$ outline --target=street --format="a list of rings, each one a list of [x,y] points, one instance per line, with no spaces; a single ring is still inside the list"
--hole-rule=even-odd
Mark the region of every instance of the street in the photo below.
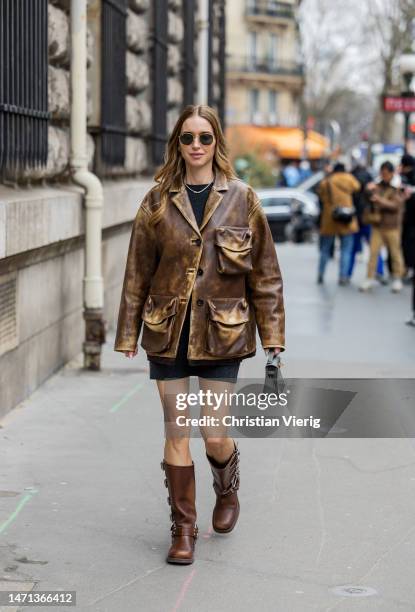
[[[177,612],[274,611],[283,612],[372,610],[389,612],[415,609],[415,587],[412,575],[415,561],[415,447],[412,439],[239,439],[241,458],[240,519],[233,533],[223,536],[213,532],[210,524],[214,498],[210,472],[199,437],[190,442],[196,469],[197,502],[199,533],[193,566],[175,566],[164,563],[170,539],[169,511],[160,463],[163,456],[163,420],[155,381],[149,381],[146,356],[140,347],[138,356],[131,361],[113,351],[113,333],[108,335],[101,372],[82,370],[82,354],[66,365],[0,421],[2,444],[0,471],[0,585],[20,590],[76,590],[77,610],[103,612]],[[379,287],[370,294],[361,294],[356,287],[365,275],[365,261],[358,261],[352,287],[337,286],[337,261],[330,263],[324,287],[316,286],[317,244],[276,245],[284,280],[287,323],[287,350],[283,358],[286,377],[414,377],[415,330],[404,325],[410,309],[410,289],[394,296],[387,287]],[[264,356],[257,338],[257,355],[241,364],[240,376],[263,376]]]

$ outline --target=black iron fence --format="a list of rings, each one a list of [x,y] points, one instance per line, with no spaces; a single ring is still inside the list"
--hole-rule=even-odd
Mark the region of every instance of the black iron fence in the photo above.
[[[0,171],[34,167],[46,164],[48,153],[48,11],[48,0],[0,0]]]
[[[101,89],[101,160],[108,165],[123,165],[125,161],[126,130],[126,95],[127,91],[126,72],[126,23],[128,0],[103,0],[102,7],[102,39],[101,46],[102,50],[101,65],[102,74]]]
[[[194,49],[196,32],[195,34],[195,24],[196,4],[195,0],[183,0],[183,21],[184,29],[183,52],[183,70],[182,74],[183,80],[183,105],[194,104],[195,80],[195,56]]]
[[[153,5],[153,24],[152,39],[153,43],[152,54],[153,59],[152,64],[153,94],[153,114],[152,137],[153,141],[152,154],[154,164],[159,165],[163,162],[165,146],[167,138],[167,58],[168,45],[167,43],[168,23],[168,4],[167,0],[157,0]]]
[[[227,68],[226,59],[226,10],[225,1],[223,1],[220,8],[219,21],[219,58],[219,78],[220,98],[218,102],[218,111],[222,126],[225,130],[225,116],[226,94],[226,72]]]

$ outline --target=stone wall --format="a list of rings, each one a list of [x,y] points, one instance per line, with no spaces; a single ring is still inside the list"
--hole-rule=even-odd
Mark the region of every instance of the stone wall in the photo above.
[[[84,333],[82,281],[84,273],[84,235],[85,227],[82,190],[75,186],[35,187],[17,190],[0,186],[0,292],[4,291],[8,281],[9,304],[15,303],[15,307],[0,334],[0,418],[29,395],[56,370],[81,351]],[[131,219],[135,217],[140,201],[151,186],[151,181],[109,181],[104,183],[102,266],[104,281],[104,317],[110,330],[116,322],[129,239]]]

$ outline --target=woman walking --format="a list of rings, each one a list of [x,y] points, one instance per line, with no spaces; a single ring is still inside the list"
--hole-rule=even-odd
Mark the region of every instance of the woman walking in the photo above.
[[[169,496],[172,540],[166,562],[186,564],[193,562],[195,541],[198,535],[196,500],[195,471],[189,445],[190,429],[177,425],[177,396],[189,391],[189,376],[198,376],[201,392],[231,392],[236,382],[241,361],[256,354],[256,326],[263,348],[277,353],[285,349],[282,281],[274,243],[259,199],[251,187],[236,177],[228,159],[225,140],[216,111],[205,105],[189,105],[181,114],[167,143],[164,164],[155,176],[156,185],[145,195],[134,221],[129,245],[114,348],[130,358],[136,356],[138,338],[142,327],[141,347],[146,351],[150,369],[150,379],[156,380],[166,426],[164,456],[161,463]],[[212,473],[216,501],[211,522],[215,531],[228,534],[234,527],[239,517],[239,449],[237,443],[226,435],[226,429],[214,430],[200,427]],[[227,413],[226,401],[214,415]],[[188,408],[179,416],[189,414]]]

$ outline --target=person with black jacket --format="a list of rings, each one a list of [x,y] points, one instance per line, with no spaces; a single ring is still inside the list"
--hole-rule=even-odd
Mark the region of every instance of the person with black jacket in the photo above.
[[[404,212],[402,230],[402,247],[405,265],[407,269],[412,269],[412,281],[413,285],[412,300],[412,315],[407,324],[415,327],[415,158],[408,154],[402,156],[401,165],[402,186],[405,191],[406,198]]]
[[[362,251],[362,240],[365,240],[369,245],[370,241],[371,226],[363,223],[362,216],[364,210],[368,203],[366,188],[373,180],[372,175],[362,163],[358,162],[353,169],[351,173],[359,182],[361,186],[360,191],[353,194],[353,202],[356,210],[356,214],[360,230],[353,235],[353,245],[349,268],[349,279],[352,277],[357,253]],[[384,277],[383,257],[379,253],[377,264],[376,275],[379,280],[383,281]]]

